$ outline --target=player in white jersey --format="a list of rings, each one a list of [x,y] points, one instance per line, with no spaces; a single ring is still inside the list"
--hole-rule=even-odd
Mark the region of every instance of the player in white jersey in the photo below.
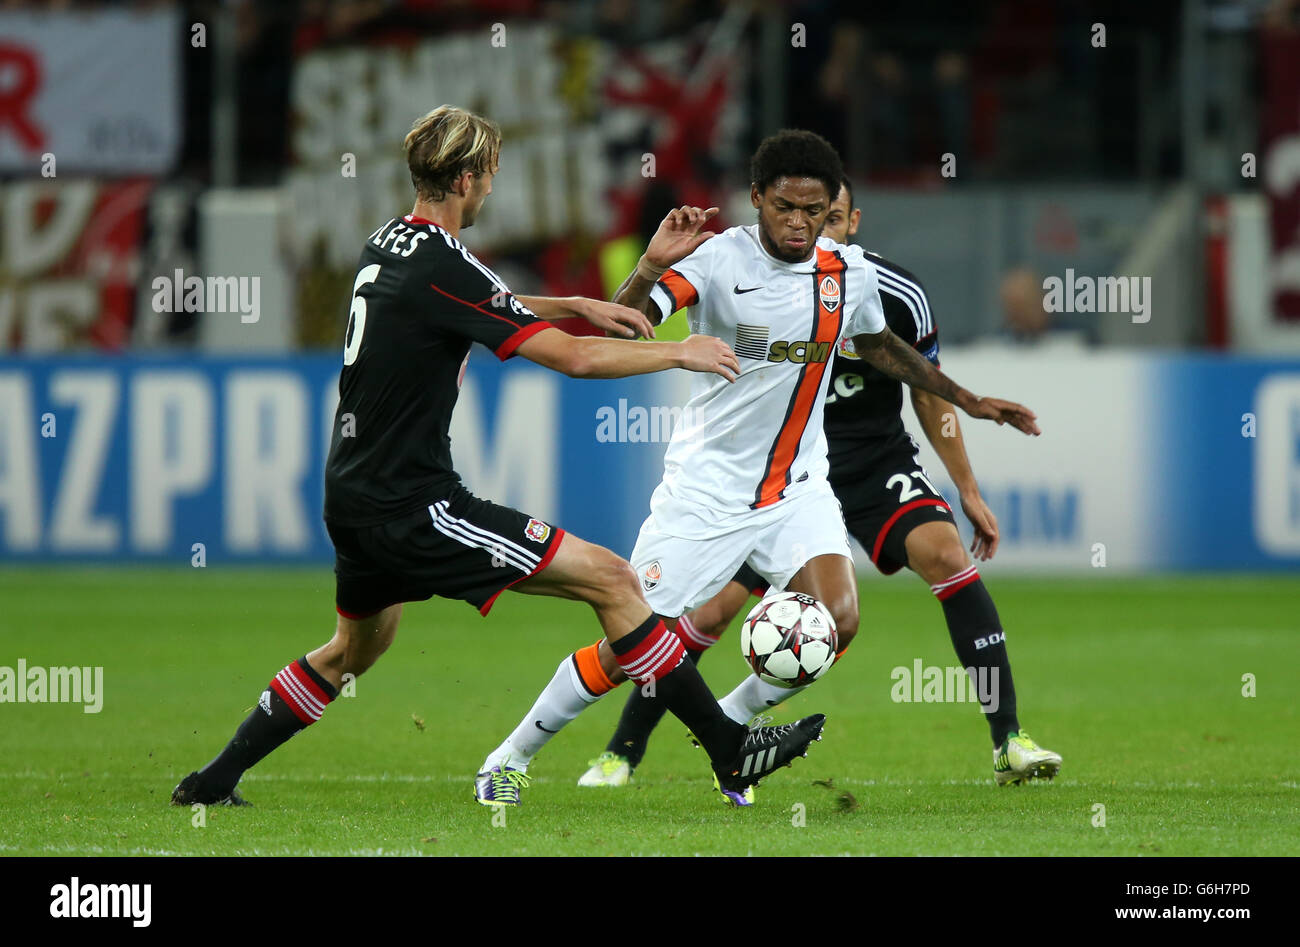
[[[917,456],[918,447],[903,425],[903,386],[860,362],[855,352],[842,348],[834,361],[824,415],[829,465],[828,480],[842,505],[847,531],[862,545],[882,574],[891,575],[906,567],[923,579],[941,606],[950,639],[962,667],[992,686],[980,690],[980,709],[988,726],[993,748],[994,782],[1001,787],[1055,777],[1063,762],[1060,754],[1037,745],[1021,727],[1006,637],[995,603],[963,546],[951,506],[934,487]],[[981,496],[951,404],[929,395],[911,392],[919,423],[957,488],[961,506],[975,530],[971,550],[976,560],[993,558],[1000,540],[996,518]],[[661,701],[649,701],[633,688],[607,745],[577,782],[582,787],[626,786],[644,757],[650,736],[665,712]],[[939,335],[927,293],[917,277],[897,264],[872,253],[869,257],[878,270],[886,322],[895,333],[939,365]],[[718,596],[679,617],[676,631],[691,659],[697,660],[716,643],[752,595],[766,596],[767,584],[748,566],[741,568]],[[848,245],[862,213],[853,207],[851,182],[845,179],[828,215],[823,235]]]
[[[665,476],[651,499],[651,511],[630,559],[658,613],[673,618],[716,593],[746,561],[777,588],[784,588],[807,561],[823,555],[848,556],[848,545],[838,503],[825,480],[828,467],[821,412],[832,358],[842,337],[885,332],[876,271],[860,249],[819,238],[805,260],[789,262],[767,252],[758,224],[732,228],[707,241],[664,273],[651,289],[647,311],[653,322],[686,305],[692,332],[716,336],[731,342],[742,368],[734,384],[694,385],[684,416],[692,421],[675,429],[665,457]],[[852,609],[842,594],[839,619]]]
[[[775,589],[801,591],[822,601],[834,616],[843,648],[854,638],[858,623],[857,583],[839,504],[829,486],[822,412],[831,360],[842,337],[851,338],[860,356],[884,373],[914,387],[934,392],[969,413],[1038,434],[1034,413],[1019,404],[976,396],[959,386],[889,330],[884,321],[875,267],[859,248],[818,239],[843,173],[838,155],[824,139],[810,132],[785,130],[763,141],[751,162],[751,200],[759,215],[757,224],[714,235],[701,230],[718,209],[680,208],[667,216],[614,301],[645,312],[655,324],[685,305],[693,333],[719,336],[733,346],[742,369],[734,384],[694,384],[684,425],[675,431],[666,456],[665,473],[630,559],[652,608],[671,625],[686,611],[712,597],[747,563]],[[557,674],[513,733],[488,758],[484,765],[526,765],[544,742],[581,709],[574,696],[589,704],[624,678],[616,669],[595,681],[576,662],[570,675]],[[721,704],[728,715],[741,722],[793,692],[749,678]],[[743,804],[741,793],[723,792],[732,803]]]
[[[655,611],[672,619],[711,596],[735,574],[726,568],[748,563],[773,585],[813,595],[830,608],[844,646],[853,638],[858,622],[856,584],[838,505],[825,480],[827,464],[821,413],[831,358],[842,335],[852,340],[860,356],[888,375],[946,398],[973,416],[1011,423],[1026,433],[1039,433],[1032,413],[1018,404],[977,397],[958,386],[885,327],[875,266],[860,248],[818,239],[839,184],[839,159],[828,143],[811,132],[784,131],[762,142],[751,166],[751,202],[759,213],[758,223],[713,236],[699,230],[717,209],[681,208],[668,216],[616,300],[645,312],[655,322],[686,305],[692,331],[716,335],[732,343],[743,369],[733,386],[694,385],[689,416],[703,419],[675,434],[666,458],[665,473],[631,559]],[[756,531],[765,541],[745,549]],[[686,549],[682,539],[708,543]]]

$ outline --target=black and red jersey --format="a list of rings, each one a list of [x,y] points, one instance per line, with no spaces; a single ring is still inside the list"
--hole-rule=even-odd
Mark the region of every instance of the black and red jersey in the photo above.
[[[515,299],[502,280],[447,231],[429,221],[409,216],[390,220],[367,238],[353,285],[336,413],[325,474],[324,518],[331,523],[348,526],[374,525],[404,515],[442,498],[459,479],[452,466],[449,427],[472,344],[478,341],[504,360],[527,338],[550,325]]]

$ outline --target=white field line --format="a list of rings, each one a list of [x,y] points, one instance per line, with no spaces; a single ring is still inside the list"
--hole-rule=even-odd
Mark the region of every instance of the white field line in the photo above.
[[[341,774],[256,774],[250,773],[241,778],[241,786],[247,783],[270,782],[316,783],[321,782],[396,783],[473,782],[474,774]],[[42,772],[28,770],[16,772],[0,772],[0,779],[41,780],[56,780],[62,782],[72,782],[85,779],[109,779],[156,782],[158,776],[145,773],[121,773],[105,772],[86,774],[82,771],[72,772]],[[532,783],[562,782],[555,777],[533,777]]]
[[[321,774],[315,775],[287,773],[262,774],[250,773],[243,777],[241,784],[267,782],[312,783],[410,783],[471,782],[474,774],[406,774],[385,772],[377,774]],[[1073,787],[1124,789],[1198,789],[1243,785],[1240,781],[1221,784],[1216,782],[1186,781],[1111,780],[1092,782],[1076,779],[1057,778],[1052,784]],[[862,779],[836,776],[830,789],[842,786],[917,787],[954,786],[993,786],[993,778],[935,779],[894,778]],[[0,779],[27,780],[53,780],[68,782],[84,779],[109,779],[154,782],[158,777],[143,773],[91,773],[88,778],[81,772],[43,772],[25,770],[13,772],[0,771]],[[531,779],[534,784],[569,783],[567,778],[535,776]],[[703,781],[702,777],[675,777],[673,784],[687,785]],[[1282,781],[1275,784],[1280,788],[1300,788],[1296,781]],[[797,776],[791,777],[799,785],[805,785],[805,778]],[[1252,785],[1265,785],[1267,780],[1254,780]]]
[[[207,853],[142,847],[122,848],[71,844],[57,845],[23,846],[0,844],[0,852],[34,851],[47,853],[89,855],[124,855],[202,857]],[[312,857],[360,856],[365,857],[406,856],[420,856],[434,854],[436,850],[431,848],[427,851],[412,849],[391,850],[380,847],[375,848],[352,849],[344,851],[324,851],[313,849],[237,849],[231,852],[220,852],[221,857],[232,855]]]

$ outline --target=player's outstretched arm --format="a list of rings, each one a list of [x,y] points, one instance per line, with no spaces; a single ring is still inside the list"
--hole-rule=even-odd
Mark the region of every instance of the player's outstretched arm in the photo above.
[[[959,492],[978,491],[978,487],[965,447],[961,429],[952,404],[940,397],[924,390],[910,389],[912,405],[925,436],[936,452]]]
[[[716,206],[706,209],[690,206],[684,206],[669,212],[661,223],[634,270],[615,293],[613,301],[646,314],[654,325],[663,317],[650,301],[650,292],[655,283],[669,267],[687,256],[715,234],[700,229],[720,211]]]
[[[912,404],[918,420],[929,442],[935,450],[958,491],[961,507],[975,530],[971,550],[977,559],[992,559],[1000,539],[996,519],[982,497],[965,448],[961,430],[953,405],[934,394],[913,388],[910,392]]]
[[[536,333],[521,343],[515,352],[531,361],[575,378],[619,378],[677,368],[706,373],[716,373],[732,383],[740,370],[737,358],[729,345],[716,337],[696,335],[679,342],[643,342],[593,337],[576,337],[552,327]]]
[[[612,335],[625,338],[654,338],[653,325],[642,311],[618,304],[576,296],[570,297],[537,297],[516,295],[516,299],[541,318],[548,319],[575,317],[581,318]]]
[[[883,373],[912,387],[928,391],[956,405],[972,417],[992,420],[999,424],[1009,423],[1026,434],[1040,434],[1035,415],[1030,409],[1013,402],[977,396],[958,385],[887,327],[879,333],[856,335],[853,341],[858,354]]]

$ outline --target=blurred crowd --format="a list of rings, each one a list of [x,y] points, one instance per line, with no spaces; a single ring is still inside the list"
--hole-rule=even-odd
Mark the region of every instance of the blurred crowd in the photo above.
[[[1166,133],[1144,143],[1138,130],[1147,112],[1177,112],[1163,91],[1178,48],[1180,0],[975,0],[874,0],[868,3],[827,0],[222,0],[0,0],[0,9],[152,8],[181,5],[190,19],[209,22],[222,8],[233,13],[238,47],[240,182],[257,184],[277,180],[286,160],[289,92],[294,58],[320,46],[401,41],[521,18],[551,21],[567,35],[592,36],[624,48],[707,31],[731,7],[744,7],[744,42],[753,68],[752,115],[772,104],[759,87],[765,70],[777,68],[785,79],[779,124],[795,123],[821,132],[839,148],[854,175],[891,183],[920,183],[933,176],[944,153],[963,157],[962,180],[1021,180],[1052,175],[1115,179],[1136,177],[1141,169],[1168,177],[1178,174],[1177,122],[1162,123]],[[187,56],[185,172],[207,179],[211,136],[207,121],[213,94],[212,62]],[[1270,23],[1295,22],[1296,0],[1268,0]],[[784,62],[772,63],[771,31],[774,23]],[[1095,45],[1094,24],[1105,25],[1104,46]],[[754,140],[773,123],[754,120]],[[1140,160],[1139,146],[1155,150]]]
[[[593,36],[619,47],[637,47],[665,38],[699,34],[701,42],[729,5],[743,5],[752,11],[743,30],[753,74],[749,114],[756,117],[771,106],[760,87],[763,69],[778,67],[786,79],[779,125],[797,123],[823,134],[842,152],[853,175],[886,182],[917,183],[935,175],[943,153],[969,158],[962,180],[1032,178],[1052,174],[1116,178],[1137,176],[1141,96],[1135,88],[1169,72],[1178,36],[1178,0],[1061,0],[1048,4],[1037,0],[882,0],[870,4],[824,0],[580,0],[303,0],[278,4],[239,3],[241,87],[255,89],[261,108],[240,109],[246,129],[243,164],[254,177],[275,171],[255,166],[268,155],[283,154],[284,114],[272,102],[287,85],[291,57],[322,45],[377,41],[478,27],[518,16],[555,23],[565,35]],[[1158,172],[1177,174],[1176,128],[1171,126],[1155,160]],[[772,65],[764,25],[775,30],[785,63]],[[1089,46],[1095,21],[1106,24],[1105,48]],[[755,119],[750,130],[753,145],[767,128]]]
[[[598,104],[585,117],[618,130],[601,140],[609,167],[623,167],[653,146],[661,163],[660,176],[632,174],[607,196],[614,222],[602,231],[541,236],[513,262],[549,292],[602,293],[603,265],[591,247],[632,234],[643,242],[666,210],[683,202],[719,202],[717,195],[743,190],[747,157],[763,136],[783,126],[807,127],[824,135],[843,155],[847,173],[860,184],[930,189],[992,184],[1074,183],[1163,185],[1187,177],[1183,93],[1184,0],[667,0],[0,0],[0,12],[179,9],[183,111],[179,158],[151,195],[142,273],[181,265],[195,256],[195,197],[217,181],[213,116],[224,89],[235,92],[235,185],[257,187],[283,185],[292,167],[294,69],[312,52],[346,47],[413,48],[418,42],[514,22],[546,23],[562,45],[594,40],[615,63],[639,62],[630,89],[669,60],[680,73],[702,62],[738,63],[732,84],[707,113],[687,97],[661,94],[655,108],[640,108],[635,88],[621,100],[648,130]],[[1016,345],[1089,335],[1043,309],[1040,274],[1029,263],[1007,267],[1033,247],[1020,247],[997,267],[998,335]],[[1205,21],[1227,31],[1282,34],[1300,31],[1300,0],[1204,0]],[[1238,123],[1228,144],[1257,141],[1251,121],[1212,100],[1206,110],[1222,128]],[[174,341],[191,339],[196,323],[192,313],[173,313],[159,332]],[[1226,102],[1249,103],[1249,93],[1228,87],[1221,74],[1208,84]],[[211,41],[195,49],[189,33],[196,23],[208,24]],[[664,87],[680,90],[683,77],[674,73]],[[324,282],[329,296],[346,273]],[[945,158],[953,158],[955,174],[944,173]],[[669,44],[682,57],[659,56]],[[720,36],[728,54],[716,58]]]

